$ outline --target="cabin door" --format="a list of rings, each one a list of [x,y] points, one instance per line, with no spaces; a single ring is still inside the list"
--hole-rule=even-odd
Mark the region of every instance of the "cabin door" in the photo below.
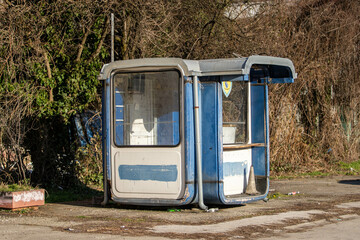
[[[112,184],[112,193],[119,198],[146,198],[179,199],[184,185],[184,161],[182,156],[181,129],[181,99],[182,86],[180,73],[176,70],[165,70],[163,71],[129,72],[120,72],[113,75],[113,133],[111,154]]]

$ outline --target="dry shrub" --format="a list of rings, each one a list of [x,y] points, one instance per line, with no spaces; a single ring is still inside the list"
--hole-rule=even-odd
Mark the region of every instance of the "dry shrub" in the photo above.
[[[20,86],[16,89],[8,89],[5,87],[1,89],[0,100],[0,181],[10,183],[25,183],[29,175],[28,170],[32,170],[31,161],[30,156],[23,146],[26,133],[32,128],[32,123],[29,119],[31,112],[32,97],[31,96],[34,91],[34,88],[27,86]]]
[[[281,2],[272,6],[270,10],[259,19],[258,26],[252,34],[258,34],[256,40],[260,43],[258,49],[266,54],[291,58],[300,77],[290,86],[271,86],[270,91],[270,106],[272,158],[272,171],[277,172],[290,172],[329,171],[336,170],[339,162],[350,162],[359,160],[360,152],[360,127],[359,123],[360,109],[360,84],[358,63],[360,54],[359,48],[360,42],[360,1],[350,1],[314,0],[310,1],[300,1],[295,6]]]
[[[339,162],[350,162],[359,160],[360,152],[360,126],[359,121],[360,107],[359,52],[360,36],[360,1],[312,0],[288,1],[283,0],[273,1],[188,1],[169,5],[165,2],[160,2],[147,7],[139,8],[142,18],[136,31],[141,35],[137,46],[141,57],[166,56],[176,56],[195,59],[233,57],[234,52],[242,56],[257,55],[269,55],[290,58],[294,63],[299,76],[294,84],[276,85],[270,87],[270,112],[271,168],[273,173],[280,174],[292,172],[331,171],[338,170]],[[225,13],[237,6],[242,6],[237,18]],[[257,9],[254,16],[249,15],[249,8]],[[150,14],[150,12],[156,12],[156,17]]]
[[[101,138],[99,135],[95,135],[95,136],[91,138],[90,142],[84,146],[78,148],[76,153],[76,157],[79,161],[77,172],[78,178],[82,182],[87,185],[101,185],[103,180],[102,163],[102,155]]]
[[[268,55],[291,58],[299,75],[294,84],[287,85],[274,85],[269,88],[270,111],[271,169],[273,173],[280,174],[295,172],[328,171],[337,171],[340,162],[349,162],[358,161],[360,156],[360,78],[359,62],[360,56],[360,2],[347,0],[343,1],[329,0],[310,0],[290,1],[280,0],[278,1],[248,1],[244,3],[235,0],[236,4],[244,4],[250,7],[257,5],[257,13],[252,17],[244,17],[247,10],[244,6],[238,18],[230,18],[217,19],[218,28],[214,30],[213,44],[209,47],[212,52],[200,48],[193,51],[197,54],[206,53],[205,58],[224,57],[231,57],[233,52],[243,56],[256,55]]]
[[[293,85],[270,85],[271,168],[274,173],[305,172],[317,170],[328,171],[335,169],[340,161],[349,162],[359,160],[360,150],[360,78],[359,62],[360,48],[360,1],[342,0],[301,0],[249,1],[227,0],[141,1],[111,1],[102,3],[86,0],[75,3],[71,1],[56,1],[44,12],[39,12],[38,3],[6,1],[0,5],[0,14],[4,20],[0,22],[0,78],[2,86],[8,82],[36,82],[33,66],[39,63],[44,69],[47,62],[55,69],[65,73],[69,70],[66,66],[72,66],[78,62],[82,54],[90,57],[99,56],[100,52],[93,48],[93,42],[84,45],[87,41],[94,40],[90,36],[95,33],[101,34],[99,46],[109,47],[109,38],[107,29],[92,28],[93,23],[100,24],[96,19],[109,11],[115,13],[115,59],[151,57],[178,57],[196,59],[233,57],[234,52],[244,56],[256,54],[289,57],[294,63],[299,76]],[[33,140],[33,160],[38,162],[38,175],[34,174],[43,182],[60,179],[64,174],[56,175],[59,168],[69,175],[74,175],[66,166],[73,166],[73,147],[70,142],[77,137],[70,138],[60,115],[50,119],[43,119]],[[65,30],[65,22],[61,16],[64,11],[70,13],[80,13],[82,29],[73,27],[79,34],[73,36],[50,34],[48,41],[42,37],[49,24],[56,29],[55,33]],[[31,126],[19,119],[26,115],[21,115],[16,123],[24,123],[24,129],[7,123],[5,110],[1,110],[0,115],[5,121],[1,126],[1,151],[4,151],[5,129],[20,129],[18,143],[9,143],[9,149],[14,146],[22,146],[22,138]],[[93,157],[99,150],[94,144],[87,149],[78,149],[86,160],[84,171],[93,166],[95,174],[88,172],[83,176],[99,176],[99,162],[93,162]],[[229,18],[225,13],[233,6],[245,4],[238,17]],[[62,65],[61,59],[56,67],[55,56],[63,52],[63,44],[68,49],[63,56],[70,56],[68,64]],[[58,91],[52,91],[50,80],[43,87],[48,88],[50,105],[55,101],[51,96]],[[255,6],[257,14],[245,16],[247,6]],[[52,57],[46,58],[45,46],[50,46],[48,52],[55,51]],[[55,81],[55,72],[46,71],[48,78]],[[60,45],[51,45],[59,35]],[[20,100],[20,104],[32,103]],[[63,129],[62,133],[53,130]],[[84,46],[90,47],[85,51]],[[6,107],[13,105],[0,105]]]
[[[117,42],[121,49],[116,58],[159,57],[173,56],[195,59],[233,57],[234,52],[244,56],[256,54],[289,57],[294,63],[299,76],[294,84],[270,86],[271,170],[277,174],[296,172],[325,171],[336,170],[340,161],[347,162],[359,160],[360,150],[359,107],[360,87],[358,62],[359,58],[360,26],[359,21],[360,1],[312,0],[288,1],[226,1],[208,1],[189,0],[179,2],[151,1],[146,4],[133,4],[128,1],[118,2],[117,9],[126,8],[131,10],[117,12],[116,23],[119,28]],[[235,4],[243,4],[258,9],[255,16],[246,16],[246,6],[242,10],[237,18],[230,18],[223,12],[228,10]]]

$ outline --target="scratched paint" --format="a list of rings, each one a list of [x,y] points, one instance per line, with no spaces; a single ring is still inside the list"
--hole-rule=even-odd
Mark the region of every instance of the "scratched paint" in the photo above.
[[[224,162],[223,167],[223,171],[224,177],[236,176],[240,175],[244,175],[245,170],[246,172],[246,168],[247,164],[244,162]]]
[[[43,201],[44,199],[44,193],[40,191],[27,191],[25,192],[17,193],[13,195],[13,201],[16,202],[22,202],[39,201]]]
[[[119,171],[119,175],[120,179],[125,180],[136,180],[151,181],[174,182],[178,179],[178,174],[177,165],[120,165],[118,169]]]
[[[10,204],[12,203],[12,199],[11,195],[7,195],[3,194],[5,195],[0,196],[0,208],[1,206],[1,205],[6,204]]]

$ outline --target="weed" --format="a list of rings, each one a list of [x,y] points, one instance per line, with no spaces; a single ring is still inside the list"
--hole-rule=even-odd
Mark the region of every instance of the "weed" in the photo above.
[[[350,163],[340,162],[340,168],[346,171],[345,174],[350,175],[359,174],[360,172],[360,160],[356,161]]]
[[[267,197],[269,199],[277,199],[284,198],[288,198],[295,195],[299,194],[298,192],[293,194],[284,194],[277,192],[273,193],[269,193]]]
[[[20,209],[19,212],[21,214],[25,214],[30,212],[32,210],[29,208],[22,208],[24,209]]]
[[[328,176],[331,174],[327,172],[313,171],[314,172],[303,173],[298,176],[309,176],[313,177],[324,176]]]
[[[26,184],[9,184],[9,185],[2,183],[0,183],[0,192],[10,192],[21,191],[25,191],[33,189],[30,185]]]
[[[45,202],[48,203],[64,202],[77,201],[85,200],[90,199],[93,197],[97,197],[102,196],[103,192],[92,188],[86,187],[76,187],[78,188],[62,190],[56,189],[51,189],[46,193],[48,193],[46,199],[45,197]]]
[[[287,195],[282,194],[278,192],[273,193],[269,194],[268,194],[267,198],[270,199],[277,199],[283,197],[287,197]]]

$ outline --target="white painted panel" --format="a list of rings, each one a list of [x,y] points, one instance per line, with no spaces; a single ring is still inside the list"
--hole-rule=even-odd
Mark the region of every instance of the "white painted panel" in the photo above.
[[[144,119],[135,119],[132,125],[132,128],[130,134],[130,145],[152,145],[155,143],[154,138],[153,130],[147,131],[149,130],[146,130],[144,122]]]
[[[244,149],[240,150],[223,151],[223,165],[224,187],[224,195],[234,195],[244,193],[247,185],[249,174],[250,169],[252,160],[251,149]]]
[[[229,127],[223,126],[223,144],[231,144],[235,142],[236,132],[236,127]]]
[[[157,148],[144,151],[126,151],[130,149],[123,149],[114,155],[114,162],[113,175],[115,184],[112,185],[113,194],[117,197],[122,198],[149,198],[172,199],[176,199],[180,196],[183,181],[181,161],[181,155],[179,151],[173,151],[181,148],[176,148],[172,150],[156,149]],[[122,170],[123,176],[119,174]],[[130,171],[123,172],[128,169]]]

